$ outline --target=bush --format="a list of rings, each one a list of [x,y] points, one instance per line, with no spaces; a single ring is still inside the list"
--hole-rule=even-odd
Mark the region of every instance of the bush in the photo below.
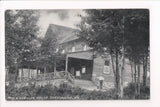
[[[21,88],[17,88],[13,86],[15,85],[8,85],[10,86],[6,86],[6,91],[5,89],[6,93],[6,99],[9,100],[15,100],[17,98],[25,98],[23,97],[27,98],[34,97],[36,93],[36,91],[34,87],[35,86],[26,86]]]
[[[41,96],[42,97],[47,97],[45,96],[50,97],[52,95],[53,91],[53,87],[50,85],[45,85],[47,86],[37,87],[36,88],[35,97]]]
[[[130,83],[127,87],[124,88],[124,99],[149,99],[150,97],[150,90],[149,86],[143,86],[141,83],[140,90],[140,96],[136,96],[135,94],[135,90],[134,83]]]
[[[140,99],[149,99],[150,97],[150,87],[149,86],[145,86],[145,88],[142,84],[141,87],[140,93],[141,93]]]
[[[134,85],[135,84],[131,83],[126,87],[124,89],[124,99],[135,99],[135,90]]]
[[[30,100],[31,96],[32,97],[36,98],[34,99],[35,101],[38,98],[43,98],[37,100],[54,100],[54,99],[58,100],[62,100],[63,97],[63,100],[73,99],[76,100],[101,100],[114,99],[114,94],[113,90],[110,90],[106,92],[96,91],[90,91],[84,90],[78,87],[73,87],[70,85],[65,83],[61,83],[59,87],[55,87],[51,85],[48,85],[40,87],[35,87],[34,85],[30,86],[27,86],[19,88],[14,87],[14,85],[6,86],[6,99],[9,100]],[[16,97],[24,97],[24,99],[16,99]],[[10,97],[13,97],[13,99],[10,99]]]
[[[72,99],[77,100],[108,100],[117,99],[115,92],[115,90],[113,89],[106,91],[96,91],[98,90],[91,91],[85,90],[78,87],[74,87],[70,85],[67,83],[63,83],[58,86],[60,87],[56,87],[52,85],[48,85],[40,87],[36,87],[33,85],[23,87],[19,88],[14,87],[14,84],[10,84],[9,86],[6,86],[6,99],[9,100],[27,100],[33,97],[34,97],[34,100],[68,100]],[[141,84],[140,96],[138,97],[135,96],[134,91],[134,84],[130,83],[128,86],[124,88],[124,98],[122,99],[149,99],[150,94],[150,90],[149,87],[143,87]],[[24,99],[14,99],[17,97],[24,97]],[[10,98],[13,97],[13,99]],[[37,99],[40,98],[42,99]]]

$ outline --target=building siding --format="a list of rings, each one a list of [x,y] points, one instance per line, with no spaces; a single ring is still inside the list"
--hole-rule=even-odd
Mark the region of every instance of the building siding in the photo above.
[[[78,40],[74,40],[74,41],[61,44],[60,43],[59,49],[60,47],[60,51],[65,50],[65,53],[69,53],[72,52],[72,47],[75,47],[75,51],[73,52],[87,51],[91,49],[87,44],[82,41],[77,39]],[[84,46],[86,45],[86,50],[84,50]]]
[[[104,67],[105,59],[99,56],[98,57],[94,59],[93,64],[93,71],[92,80],[98,87],[99,85],[99,80],[100,82],[99,78],[104,78],[103,84],[103,88],[105,89],[109,89],[114,87],[114,75],[111,63],[111,60],[109,56],[108,56],[107,60],[109,60],[109,71],[110,69],[109,73],[105,74],[107,73],[104,73]],[[131,67],[128,59],[125,59],[124,74],[124,86],[126,86],[130,83],[132,82],[131,69]],[[144,66],[140,65],[140,79],[141,83],[143,79],[143,67]]]
[[[99,86],[99,82],[100,78],[104,78],[103,87],[103,88],[108,89],[113,88],[114,86],[114,76],[112,68],[111,61],[109,55],[104,59],[99,55],[95,58],[94,59],[90,56],[93,56],[93,53],[85,53],[84,55],[83,51],[85,52],[91,49],[84,41],[80,39],[73,33],[74,29],[70,29],[63,27],[55,25],[49,26],[52,27],[51,30],[53,32],[48,33],[49,37],[50,36],[54,34],[57,38],[57,34],[62,39],[59,43],[59,52],[62,52],[64,49],[64,54],[68,55],[68,57],[77,59],[81,60],[80,59],[92,60],[93,62],[92,64],[86,65],[88,66],[87,71],[89,67],[89,72],[85,73],[87,74],[83,74],[83,77],[85,77],[80,79],[86,79],[86,77],[84,76],[90,75],[92,81],[98,86]],[[126,59],[126,63],[124,69],[125,67],[124,74],[124,82],[125,86],[132,81],[131,73],[131,69],[130,64],[128,59]],[[104,72],[105,60],[107,59],[109,62],[109,66],[105,67],[109,70],[108,71],[107,73]],[[140,68],[141,70],[141,76],[140,81],[142,81],[143,69],[142,64]],[[75,47],[74,52],[72,51],[72,47]],[[86,45],[86,50],[84,50],[84,45]],[[60,40],[59,38],[58,40]],[[69,63],[71,63],[70,61]],[[68,66],[70,66],[69,64]],[[70,67],[69,68],[70,70]]]

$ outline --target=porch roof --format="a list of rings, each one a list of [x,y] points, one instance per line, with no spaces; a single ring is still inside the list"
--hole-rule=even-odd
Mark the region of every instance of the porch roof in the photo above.
[[[66,54],[67,56],[68,57],[81,59],[92,60],[93,60],[93,53],[90,49],[89,51],[82,51],[69,53]]]

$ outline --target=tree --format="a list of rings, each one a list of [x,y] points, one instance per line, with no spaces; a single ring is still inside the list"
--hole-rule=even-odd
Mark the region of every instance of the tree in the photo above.
[[[137,38],[141,33],[142,35],[144,31],[137,35],[133,35],[136,33],[132,32],[131,32],[127,29],[132,29],[132,27],[130,24],[132,19],[136,19],[137,20],[142,18],[144,14],[140,14],[144,11],[136,10],[115,10],[117,9],[111,10],[104,10],[98,9],[100,10],[83,10],[88,14],[85,16],[80,16],[82,19],[81,23],[78,26],[80,30],[78,34],[78,36],[88,43],[89,46],[93,48],[93,50],[97,51],[105,55],[108,53],[110,54],[112,62],[113,71],[115,79],[115,87],[118,99],[119,98],[123,98],[123,83],[124,73],[125,57],[128,57],[132,54],[128,54],[128,50],[130,49],[134,50],[134,49],[138,50],[138,45],[140,44],[134,44],[137,48],[130,46],[130,41],[135,42],[139,38]],[[134,51],[135,55],[133,56],[137,56],[139,53],[139,51]],[[132,35],[131,38],[126,37],[129,35]],[[143,20],[139,20],[139,22],[143,22]],[[140,27],[136,28],[139,29],[139,28]],[[144,36],[143,39],[145,38]]]
[[[39,28],[37,25],[37,23],[39,16],[38,11],[32,10],[6,10],[5,13],[5,50],[6,66],[10,66],[14,65],[16,66],[15,75],[15,80],[17,80],[18,70],[18,66],[23,66],[24,62],[30,62],[33,57],[31,56],[34,54],[32,44],[33,40],[35,40],[38,34]]]
[[[82,17],[82,21],[80,25],[79,26],[80,30],[79,34],[80,38],[84,39],[89,45],[89,46],[93,47],[93,49],[102,53],[110,53],[112,61],[112,65],[115,78],[115,87],[117,95],[117,97],[123,97],[123,88],[120,86],[123,86],[123,74],[125,57],[124,54],[124,42],[125,44],[124,37],[124,14],[125,14],[123,10],[85,10],[87,14],[87,17]]]
[[[126,25],[127,29],[126,30],[127,37],[126,35],[127,43],[127,54],[130,60],[130,61],[134,63],[135,77],[134,82],[135,80],[135,94],[141,95],[140,94],[140,65],[143,65],[143,83],[144,87],[146,85],[147,73],[147,66],[149,54],[149,11],[147,10],[139,10],[132,12],[132,14],[130,16],[127,20],[128,23]],[[136,79],[136,75],[138,75],[137,81]],[[137,68],[138,66],[138,70]]]

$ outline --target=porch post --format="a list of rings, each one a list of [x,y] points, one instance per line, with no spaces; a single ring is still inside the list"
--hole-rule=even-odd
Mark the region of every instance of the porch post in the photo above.
[[[21,83],[22,76],[22,72],[20,68],[18,71],[18,72],[20,80]]]
[[[68,70],[68,57],[66,53],[66,59],[65,68],[65,72],[69,71]]]
[[[54,62],[54,72],[56,72],[56,59]]]
[[[28,69],[28,79],[30,79],[30,70]],[[28,67],[29,68],[29,67]]]
[[[36,80],[38,76],[38,66],[36,66]]]

